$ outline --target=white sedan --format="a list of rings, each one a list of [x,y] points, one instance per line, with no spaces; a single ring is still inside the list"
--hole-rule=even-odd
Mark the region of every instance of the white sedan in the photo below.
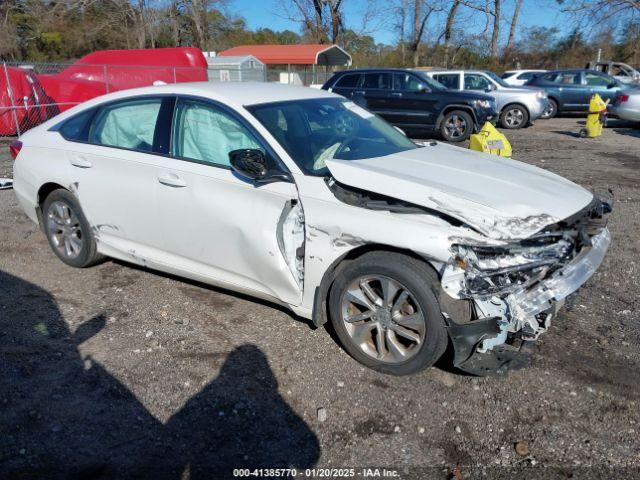
[[[640,89],[636,88],[637,89],[629,89],[619,92],[613,104],[609,107],[609,111],[614,115],[621,119],[634,122],[640,122]]]
[[[611,239],[605,224],[610,205],[568,180],[536,167],[435,142],[417,145],[381,119],[340,96],[322,90],[269,84],[226,84],[196,83],[159,86],[118,92],[88,101],[29,131],[10,147],[15,157],[14,190],[25,213],[42,228],[54,253],[67,265],[86,268],[107,256],[281,303],[319,326],[330,320],[346,351],[365,365],[388,374],[410,374],[434,363],[452,342],[456,367],[479,374],[519,365],[519,349],[545,331],[565,298],[586,282],[602,261]]]
[[[523,86],[530,80],[535,76],[546,72],[546,70],[511,70],[503,73],[501,77],[506,83],[510,85],[515,87],[519,87]]]

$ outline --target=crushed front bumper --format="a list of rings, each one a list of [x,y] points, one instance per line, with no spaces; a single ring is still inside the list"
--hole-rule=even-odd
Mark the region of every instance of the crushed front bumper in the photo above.
[[[550,325],[551,318],[563,304],[565,299],[581,287],[595,272],[602,262],[611,242],[611,235],[606,227],[602,232],[591,237],[591,246],[585,246],[579,254],[567,265],[536,285],[527,290],[510,294],[499,302],[503,305],[496,309],[497,315],[473,320],[468,323],[458,324],[447,318],[449,336],[454,348],[454,366],[471,374],[480,375],[498,374],[525,367],[529,362],[532,341]],[[517,342],[506,344],[508,332],[520,334]],[[522,335],[527,330],[536,334]]]
[[[563,300],[583,285],[595,272],[602,262],[611,242],[611,235],[606,227],[600,234],[591,237],[591,247],[584,248],[570,263],[534,287],[523,292],[513,294],[507,297],[513,315],[520,317],[529,316],[534,316],[550,309],[554,303]]]

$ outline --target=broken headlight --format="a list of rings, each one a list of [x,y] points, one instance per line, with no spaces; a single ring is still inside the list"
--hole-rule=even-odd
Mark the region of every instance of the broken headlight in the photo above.
[[[558,267],[564,259],[569,257],[573,249],[573,244],[564,238],[552,243],[545,243],[527,246],[519,245],[511,247],[497,247],[462,245],[456,245],[452,247],[453,255],[453,264],[448,267],[451,273],[456,270],[461,273],[458,294],[459,298],[470,297],[486,297],[505,295],[528,287],[545,277],[550,271]]]

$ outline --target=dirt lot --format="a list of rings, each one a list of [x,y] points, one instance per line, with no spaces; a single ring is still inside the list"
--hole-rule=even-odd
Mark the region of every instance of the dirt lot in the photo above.
[[[575,295],[536,348],[532,367],[498,378],[474,378],[436,367],[412,377],[392,378],[363,368],[346,354],[324,329],[316,329],[279,307],[217,289],[110,261],[85,271],[64,266],[49,249],[43,234],[20,212],[12,191],[0,191],[0,331],[0,478],[223,478],[239,467],[356,468],[355,478],[364,478],[362,467],[395,469],[400,478],[451,478],[453,468],[460,465],[461,478],[516,478],[571,478],[631,478],[640,475],[640,300],[640,131],[615,120],[599,140],[578,139],[579,117],[540,121],[532,128],[508,133],[517,159],[548,169],[592,189],[613,189],[617,204],[610,222],[614,243],[600,271]],[[2,145],[0,176],[11,176],[11,164]],[[515,442],[525,442],[528,451],[522,457],[515,452]]]

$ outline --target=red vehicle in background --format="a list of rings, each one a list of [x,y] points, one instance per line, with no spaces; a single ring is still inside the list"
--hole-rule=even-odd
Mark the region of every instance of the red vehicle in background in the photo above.
[[[31,67],[5,67],[4,72],[0,72],[0,136],[16,135],[37,125],[57,114],[87,100],[113,91],[152,85],[156,81],[168,83],[199,81],[207,81],[207,62],[201,50],[193,47],[179,47],[175,48],[97,51],[87,55],[55,74],[36,73]]]

